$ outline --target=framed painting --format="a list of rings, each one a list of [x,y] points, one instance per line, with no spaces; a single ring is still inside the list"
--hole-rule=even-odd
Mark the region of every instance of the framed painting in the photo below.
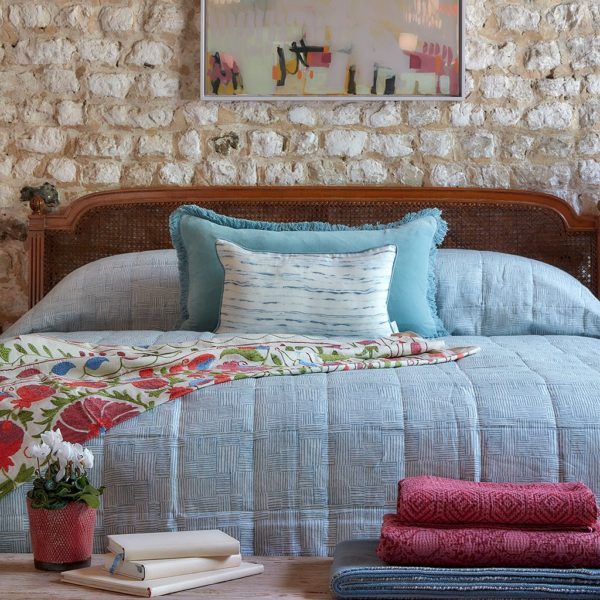
[[[462,99],[464,91],[463,24],[464,9],[462,0],[202,0],[201,91],[203,99],[222,100],[261,99],[278,100],[341,99],[345,100],[396,99]]]

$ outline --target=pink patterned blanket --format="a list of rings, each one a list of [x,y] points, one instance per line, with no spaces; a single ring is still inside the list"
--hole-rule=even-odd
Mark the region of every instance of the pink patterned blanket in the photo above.
[[[593,528],[598,518],[598,510],[594,493],[583,482],[561,483],[541,483],[525,484],[473,482],[427,476],[406,478],[399,482],[397,510],[398,519],[406,524],[438,527],[446,525],[465,526],[473,525],[494,526],[505,525],[561,528]]]
[[[128,419],[168,401],[185,395],[199,388],[245,378],[435,364],[454,361],[479,351],[477,347],[447,349],[442,341],[421,339],[412,334],[398,334],[391,337],[371,340],[344,341],[326,340],[301,336],[218,336],[211,341],[198,341],[179,344],[162,344],[149,347],[107,346],[70,342],[40,335],[26,335],[0,342],[0,498],[33,476],[35,462],[26,450],[39,440],[41,433],[60,427],[65,441],[81,443]]]
[[[600,532],[560,531],[542,531],[480,527],[431,528],[406,525],[397,515],[387,514],[384,518],[377,554],[380,559],[392,565],[411,565],[441,567],[487,567],[600,568]]]

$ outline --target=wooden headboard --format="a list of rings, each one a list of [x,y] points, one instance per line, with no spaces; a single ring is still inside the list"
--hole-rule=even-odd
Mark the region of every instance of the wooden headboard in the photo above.
[[[443,247],[489,250],[523,255],[555,265],[570,273],[596,294],[600,296],[600,218],[576,215],[560,198],[537,192],[467,188],[352,187],[183,187],[113,190],[85,195],[58,212],[46,213],[39,198],[33,198],[29,232],[30,282],[29,305],[35,304],[68,273],[89,262],[114,254],[171,247],[168,226],[168,215],[181,204],[197,204],[231,216],[274,221],[324,221],[356,225],[372,222],[390,222],[401,218],[405,213],[427,207],[440,207],[450,228]]]

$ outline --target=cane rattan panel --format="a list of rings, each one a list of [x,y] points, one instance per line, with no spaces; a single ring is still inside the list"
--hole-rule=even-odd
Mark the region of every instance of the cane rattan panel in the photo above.
[[[61,213],[31,217],[43,220],[43,256],[43,288],[44,294],[75,268],[102,257],[120,253],[171,247],[168,226],[168,215],[181,204],[195,203],[231,216],[262,220],[289,221],[317,220],[355,225],[373,222],[383,223],[400,219],[405,213],[427,207],[439,206],[449,224],[449,232],[443,247],[501,251],[531,257],[557,266],[570,273],[597,294],[598,290],[598,239],[597,222],[591,217],[577,217],[558,198],[538,193],[486,189],[392,188],[215,188],[187,188],[122,190],[89,195],[76,201]]]

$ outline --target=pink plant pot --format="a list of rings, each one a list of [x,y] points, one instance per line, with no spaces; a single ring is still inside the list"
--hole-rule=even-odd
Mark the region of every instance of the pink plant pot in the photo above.
[[[30,532],[35,567],[44,570],[61,571],[89,566],[91,562],[91,557],[96,516],[96,509],[90,507],[83,502],[69,502],[65,508],[52,510],[31,508],[31,500],[27,497],[27,506],[29,518]]]

